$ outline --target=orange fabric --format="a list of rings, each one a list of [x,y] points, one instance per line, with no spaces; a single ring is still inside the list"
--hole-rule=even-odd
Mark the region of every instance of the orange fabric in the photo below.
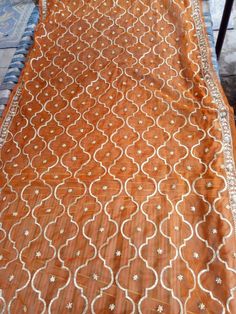
[[[101,0],[94,1],[52,0],[48,4],[36,31],[34,45],[18,85],[13,94],[2,122],[1,174],[0,283],[0,308],[2,313],[170,313],[236,313],[236,252],[235,223],[233,217],[235,210],[235,167],[231,134],[236,131],[232,121],[232,113],[212,66],[207,45],[200,8],[201,1]],[[47,4],[41,0],[40,5]]]

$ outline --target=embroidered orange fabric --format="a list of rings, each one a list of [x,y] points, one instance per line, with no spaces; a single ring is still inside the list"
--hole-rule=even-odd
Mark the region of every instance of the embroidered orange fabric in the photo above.
[[[18,85],[13,94],[2,122],[1,137],[1,176],[0,275],[0,308],[2,313],[170,313],[236,313],[236,224],[235,168],[232,135],[235,131],[232,121],[233,115],[212,66],[201,11],[201,1],[137,0],[51,1],[40,3],[43,10],[35,36],[35,43]]]

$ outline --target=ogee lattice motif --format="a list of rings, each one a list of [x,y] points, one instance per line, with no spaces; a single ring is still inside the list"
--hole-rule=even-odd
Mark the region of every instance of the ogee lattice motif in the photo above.
[[[235,201],[235,173],[229,124],[229,108],[215,81],[207,53],[206,39],[201,24],[200,1],[154,0],[101,0],[53,1],[42,1],[43,18],[36,31],[35,43],[9,111],[2,125],[1,173],[2,191],[1,195],[0,304],[2,313],[170,313],[234,313],[236,309],[235,297],[236,277],[236,246],[233,214]]]

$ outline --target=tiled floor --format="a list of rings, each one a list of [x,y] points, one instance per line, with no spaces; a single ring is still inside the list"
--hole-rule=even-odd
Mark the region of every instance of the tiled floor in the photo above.
[[[233,10],[231,17],[232,22],[234,29],[227,30],[226,36],[224,44],[219,62],[220,72],[221,81],[227,97],[230,103],[235,109],[235,115],[236,113],[236,1],[234,1],[234,5]],[[215,37],[217,36],[217,32],[215,32]],[[217,1],[223,1],[219,0]]]

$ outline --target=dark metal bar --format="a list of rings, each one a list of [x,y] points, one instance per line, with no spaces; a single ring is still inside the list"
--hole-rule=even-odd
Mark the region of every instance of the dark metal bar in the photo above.
[[[217,59],[221,58],[220,57],[221,52],[225,37],[229,21],[231,14],[234,1],[235,0],[226,0],[223,14],[220,27],[216,44],[216,51]]]

